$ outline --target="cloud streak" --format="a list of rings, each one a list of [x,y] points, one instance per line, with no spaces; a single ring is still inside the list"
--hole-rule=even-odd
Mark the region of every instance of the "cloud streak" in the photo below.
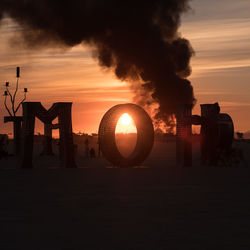
[[[250,58],[249,60],[250,48],[249,42],[250,40],[250,18],[239,18],[237,19],[204,20],[197,22],[186,22],[181,29],[183,34],[189,37],[192,44],[196,51],[196,57],[192,60],[193,72],[193,78],[200,74],[206,74],[209,72],[217,70],[226,70],[236,68],[250,67]]]

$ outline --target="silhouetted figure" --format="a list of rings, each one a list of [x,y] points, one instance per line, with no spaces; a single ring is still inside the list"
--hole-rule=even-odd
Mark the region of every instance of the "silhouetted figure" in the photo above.
[[[94,148],[91,148],[89,152],[90,152],[90,156],[91,158],[95,158],[96,156]]]
[[[84,143],[85,145],[85,157],[88,158],[89,158],[89,141],[87,138]]]
[[[244,134],[240,132],[237,132],[236,135],[237,135],[237,139],[242,140],[244,138]]]

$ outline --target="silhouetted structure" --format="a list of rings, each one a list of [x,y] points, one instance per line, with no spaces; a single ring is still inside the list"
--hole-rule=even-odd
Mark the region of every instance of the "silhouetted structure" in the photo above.
[[[54,155],[52,147],[52,130],[55,129],[59,129],[59,124],[52,124],[52,121],[48,122],[50,123],[44,123],[44,134],[43,149],[41,155]]]
[[[218,102],[213,104],[201,104],[201,116],[196,115],[192,115],[192,105],[183,105],[178,108],[176,114],[176,118],[177,122],[176,131],[177,136],[176,141],[176,160],[177,164],[185,167],[192,166],[192,143],[191,139],[192,133],[192,125],[201,125],[200,141],[201,149],[201,164],[203,165],[216,166],[218,162],[219,156],[221,153],[230,151],[233,139],[234,129],[233,122],[231,118],[228,114],[220,113],[220,108]]]
[[[201,115],[200,119],[201,131],[201,165],[216,166],[218,162],[219,156],[221,153],[230,151],[232,145],[234,134],[234,127],[232,119],[229,115],[224,113],[220,113],[220,107],[218,103],[212,104],[201,104]]]
[[[192,115],[192,105],[190,104],[184,104],[180,106],[179,106],[176,112],[176,123],[177,121],[176,128],[176,164],[184,167],[191,167],[192,165],[192,141],[191,143],[192,129],[191,117]]]
[[[19,89],[20,68],[21,67],[17,67],[16,70],[16,78],[17,78],[15,91],[12,95],[10,91],[9,90],[9,85],[10,87],[9,81],[5,83],[6,90],[4,92],[5,99],[4,100],[4,105],[9,115],[9,116],[4,117],[4,123],[12,122],[13,123],[13,127],[14,147],[14,151],[15,155],[19,155],[20,151],[21,137],[22,117],[20,116],[16,116],[16,114],[24,101],[26,100],[26,95],[29,89],[25,88],[24,89],[24,96],[22,100],[16,106],[15,100],[16,102],[16,96]],[[7,98],[9,97],[11,105],[10,109],[7,104]]]
[[[101,121],[99,128],[98,139],[99,143],[103,156],[115,166],[128,167],[136,166],[142,163],[147,157],[151,151],[154,141],[154,130],[151,118],[149,116],[145,110],[139,106],[134,104],[129,103],[125,104],[116,105],[106,112],[104,116]],[[137,140],[136,145],[134,150],[128,158],[123,157],[119,151],[116,144],[115,137],[115,132],[117,123],[122,114],[127,113],[133,118],[137,131]]]
[[[8,136],[5,134],[0,134],[0,159],[4,158],[5,159],[6,159],[8,155],[8,150],[7,152],[6,147],[8,144]]]
[[[97,142],[98,146],[97,144],[98,148],[98,157],[101,157],[101,149],[99,141],[99,137]]]
[[[32,160],[33,156],[33,140],[34,134],[35,116],[39,119],[44,123],[48,125],[47,136],[50,136],[50,131],[51,127],[48,127],[56,117],[58,117],[59,125],[59,132],[60,140],[59,153],[62,167],[72,168],[76,167],[74,156],[74,151],[72,130],[72,126],[71,111],[72,103],[54,103],[51,108],[47,110],[42,106],[40,102],[24,102],[23,105],[23,146],[24,144],[22,155],[22,168],[32,168],[33,166]],[[48,140],[48,147],[50,147],[50,140]]]
[[[216,104],[201,104],[201,119],[202,117],[201,124],[201,164],[216,165],[218,156],[216,150],[217,152],[217,147],[219,138],[218,119],[218,117],[220,110],[218,103],[214,103]]]
[[[24,119],[20,116],[6,116],[8,117],[4,117],[4,123],[12,122],[13,124],[13,131],[14,149],[14,153],[15,155],[19,155],[20,154],[21,138],[22,120]]]
[[[52,144],[52,122],[48,123],[44,123],[44,136],[43,149],[41,155],[53,155]]]

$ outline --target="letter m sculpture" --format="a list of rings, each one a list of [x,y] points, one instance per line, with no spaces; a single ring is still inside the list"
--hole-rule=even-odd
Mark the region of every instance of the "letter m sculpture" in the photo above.
[[[60,138],[59,153],[62,167],[71,168],[75,168],[76,166],[74,156],[74,150],[72,128],[72,122],[71,113],[72,103],[66,103],[62,102],[58,103],[54,103],[50,109],[48,110],[45,109],[40,102],[26,102],[22,104],[23,106],[23,142],[22,157],[21,168],[33,168],[33,148],[34,138],[35,116],[45,124],[51,124],[54,119],[58,116],[59,134]]]

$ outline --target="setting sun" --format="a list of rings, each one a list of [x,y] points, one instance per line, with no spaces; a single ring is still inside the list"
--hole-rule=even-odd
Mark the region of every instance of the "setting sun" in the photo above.
[[[123,113],[125,114],[122,114],[118,121],[116,128],[116,133],[135,133],[137,132],[134,122],[132,118],[128,113]]]
[[[124,113],[120,118],[122,124],[125,125],[130,125],[128,124],[132,123],[133,119],[132,121],[131,115],[130,117],[127,113]]]

